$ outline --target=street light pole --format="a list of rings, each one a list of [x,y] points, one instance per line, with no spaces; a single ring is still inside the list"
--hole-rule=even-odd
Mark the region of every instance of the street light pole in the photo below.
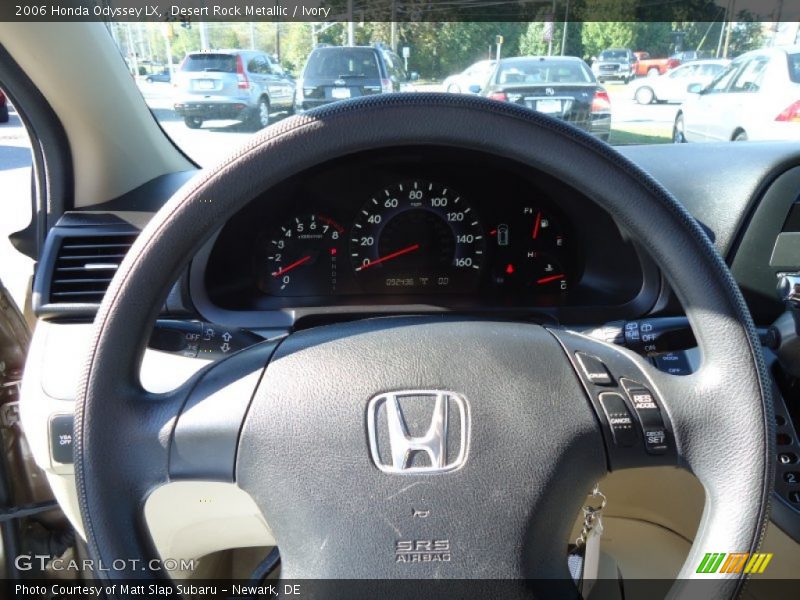
[[[560,53],[563,57],[565,54],[565,48],[567,36],[568,22],[569,0],[566,0],[566,4],[565,11],[563,29],[562,36],[561,51]]]

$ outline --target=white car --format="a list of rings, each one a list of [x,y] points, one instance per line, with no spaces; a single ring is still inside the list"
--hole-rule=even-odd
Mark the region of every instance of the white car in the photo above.
[[[473,64],[462,72],[448,77],[443,81],[442,88],[445,91],[451,93],[477,93],[481,90],[475,90],[475,86],[482,88],[489,78],[495,65],[495,60],[483,60]]]
[[[706,87],[690,86],[690,96],[679,109],[674,122],[673,139],[676,143],[686,142],[764,140],[800,140],[800,46],[782,48],[769,48],[746,53],[732,62],[727,69]]]
[[[661,75],[643,80],[634,88],[633,97],[637,103],[645,105],[655,102],[674,102],[679,103],[685,101],[689,97],[688,86],[694,84],[700,84],[704,87],[710,83],[714,78],[724,71],[730,61],[725,60],[701,60],[681,65]]]

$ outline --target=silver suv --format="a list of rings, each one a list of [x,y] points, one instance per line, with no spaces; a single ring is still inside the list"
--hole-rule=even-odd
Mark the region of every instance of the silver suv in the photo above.
[[[189,128],[200,128],[205,120],[220,119],[231,119],[249,123],[258,128],[266,127],[270,123],[272,115],[278,112],[292,113],[294,107],[295,83],[285,72],[282,67],[264,52],[234,49],[189,53],[182,62],[176,75],[176,97],[174,107],[175,112],[182,117]]]

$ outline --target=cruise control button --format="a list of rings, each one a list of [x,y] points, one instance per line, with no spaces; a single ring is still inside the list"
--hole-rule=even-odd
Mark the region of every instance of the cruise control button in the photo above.
[[[588,354],[581,352],[577,352],[576,357],[583,372],[586,378],[591,382],[598,385],[608,385],[612,383],[612,378],[605,364],[597,358]]]
[[[600,394],[599,399],[611,429],[613,440],[616,445],[627,447],[634,446],[638,438],[633,418],[623,398],[620,394],[613,392],[605,392]]]

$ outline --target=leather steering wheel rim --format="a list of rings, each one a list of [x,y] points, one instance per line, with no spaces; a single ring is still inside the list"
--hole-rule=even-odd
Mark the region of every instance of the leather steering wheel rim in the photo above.
[[[646,242],[647,248],[684,306],[703,356],[701,370],[675,384],[673,376],[652,374],[655,385],[673,386],[683,397],[666,408],[675,427],[679,465],[694,472],[705,486],[707,502],[700,528],[680,577],[690,579],[705,552],[752,552],[757,550],[765,531],[774,467],[772,463],[773,430],[771,397],[758,341],[749,312],[728,269],[699,225],[663,187],[609,146],[564,123],[524,109],[479,98],[437,94],[406,94],[378,96],[334,105],[280,122],[253,137],[242,149],[216,167],[199,174],[155,215],[136,241],[114,277],[96,317],[90,354],[76,404],[75,470],[82,516],[91,554],[108,565],[116,558],[148,558],[155,554],[143,524],[142,503],[148,492],[169,479],[169,446],[173,427],[188,392],[156,395],[143,391],[137,377],[149,330],[171,286],[203,243],[245,204],[288,177],[332,159],[366,150],[415,145],[436,145],[478,150],[510,159],[555,176],[600,204],[632,238]],[[125,569],[104,574],[110,578],[158,577],[158,572]],[[740,590],[743,575],[728,575],[721,594],[732,597]]]

